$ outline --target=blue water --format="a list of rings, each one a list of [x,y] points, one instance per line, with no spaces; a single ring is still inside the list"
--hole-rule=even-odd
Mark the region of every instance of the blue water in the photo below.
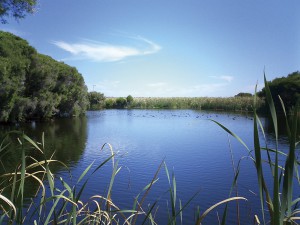
[[[171,179],[173,173],[176,179],[177,199],[176,205],[179,210],[179,198],[183,206],[195,193],[199,193],[183,212],[183,224],[195,224],[194,215],[198,206],[201,213],[214,204],[225,199],[236,195],[236,188],[230,193],[236,167],[240,162],[240,173],[238,181],[238,195],[246,198],[249,200],[239,202],[241,224],[253,224],[253,218],[256,213],[261,220],[260,206],[255,168],[248,151],[245,147],[211,120],[218,121],[240,137],[244,141],[251,151],[253,147],[253,119],[251,114],[232,114],[228,113],[186,110],[104,110],[87,112],[86,118],[79,121],[75,119],[57,121],[45,124],[38,123],[27,127],[26,131],[30,134],[45,132],[46,140],[51,142],[49,146],[56,149],[58,159],[66,162],[71,169],[72,179],[74,184],[84,170],[93,162],[92,171],[111,154],[107,144],[101,151],[102,144],[109,143],[116,154],[115,161],[121,168],[115,179],[111,199],[121,209],[132,209],[135,197],[140,193],[144,193],[143,188],[151,182],[161,163],[165,163],[158,172],[158,181],[154,184],[143,205],[144,210],[156,202],[159,207],[155,215],[155,221],[159,224],[167,224],[168,214],[171,210],[169,184],[164,165],[167,166]],[[90,178],[82,197],[82,201],[88,201],[91,196],[100,194],[104,196],[108,187],[112,171],[112,162],[109,162]],[[210,213],[204,220],[203,224],[218,224],[218,220],[222,217],[224,206],[222,205]],[[230,202],[228,209],[228,224],[237,224],[237,202]],[[282,135],[279,140],[279,146],[282,151],[287,148],[287,141],[286,136]],[[68,180],[69,174],[61,168],[57,168],[56,174]],[[270,146],[274,146],[274,134],[266,132],[267,142]],[[266,181],[271,185],[270,172],[266,172]],[[267,126],[267,119],[262,117],[262,125]],[[299,187],[296,187],[295,192],[299,191]]]
[[[253,135],[253,121],[250,115],[244,115],[186,110],[106,110],[87,113],[87,136],[86,147],[80,160],[72,172],[77,175],[95,159],[99,162],[109,155],[108,148],[101,153],[100,148],[104,143],[110,143],[117,154],[117,158],[122,169],[117,176],[112,194],[113,201],[122,209],[127,209],[132,207],[134,199],[152,179],[160,164],[164,160],[171,176],[174,172],[177,186],[177,199],[181,199],[183,206],[195,193],[200,192],[183,214],[184,224],[194,224],[194,214],[198,205],[201,212],[216,203],[229,197],[230,191],[234,176],[233,164],[235,168],[241,158],[250,155],[244,147],[211,120],[215,120],[223,124],[233,132],[239,135],[252,151]],[[242,224],[248,224],[253,221],[254,213],[260,216],[256,174],[253,161],[246,157],[241,161],[241,169],[238,184],[238,193],[249,200],[240,202],[240,211]],[[171,209],[168,190],[169,185],[164,166],[158,174],[159,181],[155,185],[146,199],[147,203],[152,204],[157,200],[159,207],[156,217],[157,224],[166,224],[168,216],[167,208]],[[96,177],[90,181],[86,197],[96,194],[108,186],[108,178],[111,174],[111,164],[102,171],[101,179]],[[223,212],[222,206],[210,213],[203,222],[207,224],[218,223],[218,215],[221,216]],[[236,223],[236,203],[229,203],[228,224]],[[272,144],[273,136],[268,134],[268,141]],[[236,191],[230,195],[234,196]],[[144,202],[144,207],[148,206]],[[231,151],[233,158],[232,162]]]

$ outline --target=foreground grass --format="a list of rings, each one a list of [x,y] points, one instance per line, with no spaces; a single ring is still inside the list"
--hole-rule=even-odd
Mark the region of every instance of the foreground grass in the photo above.
[[[177,198],[177,186],[174,174],[170,174],[166,164],[162,162],[151,180],[134,200],[130,209],[119,209],[117,202],[112,202],[112,191],[117,174],[121,170],[112,147],[108,144],[102,146],[101,151],[107,148],[110,152],[110,156],[98,165],[91,164],[84,170],[75,183],[71,185],[68,181],[52,173],[50,164],[59,163],[68,170],[68,167],[61,162],[45,157],[45,141],[43,135],[40,142],[35,142],[23,133],[14,131],[9,133],[3,139],[0,145],[0,159],[8,150],[7,136],[15,135],[19,146],[15,151],[21,151],[21,160],[13,171],[2,168],[0,176],[0,224],[124,224],[132,225],[137,224],[157,224],[155,218],[158,200],[151,204],[147,203],[147,197],[153,186],[158,181],[157,177],[160,170],[164,168],[169,184],[169,210],[165,212],[168,216],[168,224],[185,224],[182,220],[182,213],[198,193],[191,197],[187,202],[183,203]],[[253,216],[253,220],[248,224],[270,224],[275,225],[296,224],[300,219],[300,198],[293,199],[297,193],[293,192],[294,182],[300,182],[299,176],[298,143],[297,128],[298,112],[296,106],[293,114],[293,118],[290,124],[286,114],[285,115],[290,147],[286,150],[278,149],[278,129],[276,112],[272,98],[266,82],[265,83],[268,103],[274,127],[276,140],[276,148],[271,150],[266,143],[262,148],[258,133],[261,132],[264,136],[264,130],[261,122],[256,112],[258,99],[254,97],[253,109],[254,117],[254,129],[253,137],[254,149],[250,149],[239,137],[221,124],[215,121],[219,126],[239,141],[249,152],[248,156],[252,161],[256,171],[259,190],[261,214]],[[82,194],[89,180],[105,165],[111,162],[112,166],[112,173],[106,194],[92,196],[85,202],[81,200]],[[228,207],[227,203],[233,201],[247,200],[240,196],[232,194],[236,186],[239,175],[240,161],[235,171],[230,197],[213,205],[203,212],[196,210],[195,224],[201,225],[207,214],[220,205],[226,205],[220,224],[226,224]],[[35,182],[39,187],[30,205],[25,201],[25,189],[28,182]],[[271,170],[272,178],[272,184],[267,184],[264,173],[266,168]],[[26,154],[26,148],[33,148],[40,157],[34,157]],[[263,158],[262,152],[266,152],[267,158]],[[240,224],[239,218],[235,224]]]
[[[269,148],[266,141],[264,129],[260,120],[256,112],[256,95],[254,98],[254,129],[253,137],[254,149],[252,150],[244,143],[242,139],[221,124],[216,121],[213,121],[234,137],[248,150],[250,159],[253,161],[256,171],[259,190],[261,214],[260,216],[255,215],[256,223],[261,224],[283,225],[290,224],[297,224],[300,220],[300,202],[299,193],[294,193],[293,187],[295,181],[300,186],[299,171],[300,162],[298,157],[300,152],[297,148],[299,144],[299,136],[297,133],[297,127],[299,115],[297,105],[292,112],[292,118],[290,121],[288,118],[283,101],[281,100],[286,126],[289,144],[289,149],[278,149],[278,119],[273,99],[267,82],[265,77],[265,86],[267,103],[268,105],[272,123],[274,128],[275,142],[275,149]],[[272,178],[272,184],[267,184],[264,170],[269,168],[271,170]],[[265,146],[261,148],[261,141],[259,137],[259,132],[262,132],[265,139]],[[236,171],[233,187],[235,187],[239,172],[239,165]],[[265,160],[262,155],[268,155]],[[266,221],[266,217],[270,219],[270,221]],[[224,214],[226,215],[227,206]],[[262,222],[258,221],[261,217]]]
[[[22,153],[21,160],[13,171],[9,171],[4,168],[3,172],[0,176],[0,224],[106,224],[126,224],[130,225],[137,224],[157,224],[155,216],[158,208],[158,199],[150,205],[147,201],[147,197],[153,186],[158,180],[157,176],[160,170],[164,168],[169,184],[169,203],[168,224],[173,225],[177,224],[182,218],[182,213],[198,193],[196,193],[185,203],[181,202],[177,197],[177,186],[174,173],[170,175],[168,168],[163,160],[159,166],[151,181],[145,187],[134,199],[132,208],[128,209],[120,209],[116,202],[112,202],[112,191],[117,174],[121,170],[116,159],[116,154],[109,143],[102,146],[101,151],[109,149],[111,155],[98,165],[90,164],[82,173],[74,184],[65,178],[59,177],[52,173],[51,168],[51,164],[58,163],[68,171],[68,167],[60,161],[45,158],[45,146],[44,137],[43,135],[40,142],[35,142],[22,132],[13,131],[6,134],[0,145],[1,158],[8,150],[7,136],[14,135],[19,143],[19,149]],[[91,197],[85,202],[81,200],[81,196],[89,181],[95,174],[99,170],[108,163],[112,163],[112,172],[106,193],[103,195],[98,194]],[[214,205],[202,213],[198,212],[197,216],[198,224],[203,220],[208,213],[221,204],[236,200],[246,200],[242,197],[232,197]],[[38,187],[35,194],[28,204],[29,199],[25,199],[26,193],[26,185],[36,183]],[[26,148],[32,148],[36,151],[35,158],[26,154]],[[42,156],[43,160],[36,160]],[[5,166],[2,162],[0,166]]]

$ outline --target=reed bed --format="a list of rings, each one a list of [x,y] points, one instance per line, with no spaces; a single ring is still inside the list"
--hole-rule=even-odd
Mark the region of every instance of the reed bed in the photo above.
[[[43,134],[40,142],[34,141],[25,134],[18,131],[13,131],[7,133],[0,144],[0,159],[10,150],[8,140],[14,139],[20,145],[13,151],[21,151],[21,160],[16,166],[14,170],[8,170],[1,162],[0,187],[0,224],[81,224],[122,225],[147,224],[156,225],[155,218],[158,200],[151,203],[147,202],[147,195],[158,180],[159,171],[164,167],[167,172],[168,170],[164,161],[159,166],[151,181],[145,187],[134,199],[132,208],[128,209],[120,209],[116,203],[112,201],[112,191],[116,177],[121,168],[118,164],[117,155],[110,144],[104,144],[99,151],[109,150],[110,156],[97,165],[91,163],[81,174],[76,182],[55,175],[51,169],[51,165],[58,162],[67,172],[69,169],[64,163],[52,159],[53,156],[47,159],[45,152],[45,142]],[[97,194],[92,196],[85,202],[81,200],[82,194],[89,181],[102,167],[109,163],[112,165],[112,172],[108,186],[104,194]],[[169,215],[169,220],[168,224],[176,224],[178,219],[182,212],[196,195],[192,196],[188,202],[178,207],[174,207],[178,201],[176,197],[176,184],[174,181],[168,191],[171,193],[172,211]],[[32,199],[26,199],[26,185],[36,183],[38,187]],[[35,158],[26,154],[28,148],[35,151]],[[40,161],[37,158],[45,158]]]
[[[161,98],[149,97],[135,97],[127,108],[152,109],[185,109],[208,110],[212,110],[235,111],[253,111],[253,97],[230,97],[226,98],[216,97],[175,97],[165,98],[159,97]],[[262,109],[264,105],[264,99],[260,98],[257,101],[257,108]],[[110,98],[106,101],[114,101],[116,98]]]

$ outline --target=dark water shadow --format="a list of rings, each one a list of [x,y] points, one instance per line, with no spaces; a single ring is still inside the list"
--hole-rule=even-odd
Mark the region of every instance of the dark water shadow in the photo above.
[[[4,151],[0,153],[0,174],[3,174],[15,171],[16,167],[21,164],[22,148],[19,142],[20,141],[24,143],[24,148],[27,156],[30,156],[39,161],[50,158],[63,162],[69,168],[75,167],[80,159],[86,147],[87,133],[87,117],[81,117],[79,118],[58,119],[45,122],[35,122],[17,125],[10,125],[0,126],[0,136],[2,141],[7,132],[16,130],[22,132],[36,142],[41,143],[43,132],[45,142],[44,155],[35,149],[26,141],[19,138],[21,136],[14,134],[10,135],[5,139],[4,143],[9,145]],[[33,182],[33,179],[27,179],[25,185],[25,198],[29,199],[35,196],[39,186],[37,182]],[[65,165],[58,163],[53,163],[49,165],[52,173],[56,173],[62,170],[66,170]],[[6,178],[0,178],[0,188],[12,182]],[[29,157],[27,157],[27,165],[33,162]]]

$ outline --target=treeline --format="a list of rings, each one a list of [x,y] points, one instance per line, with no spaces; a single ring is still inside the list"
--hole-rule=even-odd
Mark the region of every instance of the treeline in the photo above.
[[[300,72],[298,71],[297,71],[290,74],[286,77],[275,78],[274,80],[268,82],[268,83],[277,112],[282,110],[280,98],[281,98],[288,112],[289,111],[291,110],[295,107],[300,105]],[[263,97],[265,97],[265,88],[263,88],[261,92],[258,93],[258,96]]]
[[[8,122],[23,121],[33,119],[45,119],[53,117],[61,117],[76,116],[85,112],[89,103],[87,95],[87,90],[82,75],[78,72],[76,68],[67,65],[61,62],[56,61],[50,57],[45,55],[39,54],[34,48],[30,46],[26,40],[7,32],[0,31],[0,122]]]
[[[90,109],[96,110],[106,108],[106,109],[117,108],[129,108],[152,109],[194,109],[213,110],[236,111],[253,111],[253,95],[249,93],[240,93],[232,97],[225,98],[217,97],[184,97],[162,98],[134,98],[130,95],[126,98],[122,97],[114,98],[106,98],[103,94],[96,92],[89,93],[90,104]],[[286,77],[277,78],[268,82],[269,88],[270,88],[275,105],[278,111],[282,110],[280,98],[281,98],[285,106],[287,113],[295,107],[300,105],[300,74],[298,71],[290,74]],[[264,112],[268,110],[265,103],[265,90],[264,88],[259,92],[257,94],[257,111]]]

